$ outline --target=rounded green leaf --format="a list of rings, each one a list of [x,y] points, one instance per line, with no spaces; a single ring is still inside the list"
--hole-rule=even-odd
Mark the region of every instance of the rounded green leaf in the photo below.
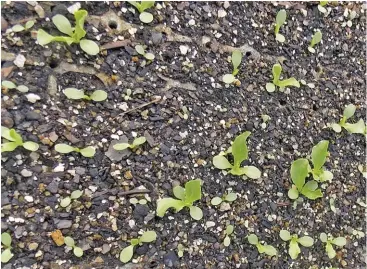
[[[7,247],[10,247],[11,245],[12,240],[10,234],[5,232],[1,234],[1,243]]]
[[[309,46],[308,49],[309,52],[314,53],[317,51],[313,48]]]
[[[252,179],[257,179],[261,177],[261,171],[257,168],[254,166],[245,166],[242,168],[246,176]]]
[[[222,198],[218,197],[215,197],[211,199],[211,204],[215,206],[221,204],[222,202]]]
[[[76,257],[82,257],[83,255],[83,250],[79,247],[74,247],[73,252]]]
[[[330,181],[331,182],[333,178],[333,176],[332,172],[325,170],[324,170],[322,174],[320,176],[320,181],[322,182],[326,181]]]
[[[141,137],[139,137],[135,139],[134,138],[133,145],[135,147],[145,143],[146,142],[146,138],[143,136]]]
[[[291,239],[291,236],[289,231],[285,230],[281,230],[279,234],[279,235],[283,241],[287,241]]]
[[[178,253],[177,253],[180,258],[183,257],[184,254],[182,250],[179,250]]]
[[[31,20],[29,21],[25,24],[25,29],[27,29],[27,30],[34,26],[35,22],[36,21]]]
[[[179,186],[175,186],[173,189],[173,193],[175,197],[181,200],[184,200],[185,196],[185,189],[183,187]]]
[[[342,129],[340,125],[336,123],[331,124],[331,127],[335,132],[340,133]]]
[[[113,149],[118,150],[124,150],[130,147],[130,144],[126,143],[118,143],[114,145],[113,144]]]
[[[81,149],[80,152],[84,157],[88,157],[90,158],[94,156],[96,151],[97,150],[93,147],[89,146],[88,147]]]
[[[284,35],[278,33],[277,35],[276,33],[276,40],[279,42],[284,43],[285,41],[285,39]]]
[[[296,186],[298,190],[301,190],[303,187],[305,183],[305,180],[308,175],[308,167],[309,163],[307,159],[298,159],[294,161],[293,161],[291,165],[291,172],[290,170],[292,180],[293,182]]]
[[[98,102],[103,101],[106,99],[107,99],[108,96],[106,92],[102,90],[97,90],[93,92],[91,96],[90,94],[90,98],[94,101]]]
[[[65,208],[65,207],[69,206],[71,202],[71,198],[69,197],[65,197],[67,198],[62,199],[60,203],[60,206]]]
[[[264,252],[268,255],[271,256],[275,256],[277,255],[277,251],[273,246],[269,245],[264,245],[263,248]]]
[[[346,245],[347,242],[345,238],[343,237],[338,237],[334,239],[330,242],[333,244],[341,247],[345,245]]]
[[[153,53],[146,53],[144,56],[145,58],[152,61],[152,59],[153,61],[155,57]]]
[[[70,22],[65,16],[58,14],[53,17],[52,16],[52,21],[60,32],[64,33],[70,36],[74,35],[73,34],[73,30],[71,26]]]
[[[74,239],[68,236],[67,235],[64,239],[65,244],[70,247],[74,247],[75,243]]]
[[[144,23],[149,23],[153,21],[153,15],[150,13],[146,12],[142,12],[139,16],[140,21]]]
[[[14,149],[18,147],[18,143],[14,142],[7,142],[9,143],[5,143],[1,144],[1,152],[10,152],[14,150]]]
[[[21,135],[16,132],[15,129],[10,129],[10,132],[9,133],[11,137],[12,137],[14,142],[15,142],[19,145],[22,145],[23,143],[23,141]]]
[[[273,78],[273,83],[276,84],[279,80],[281,72],[282,72],[282,68],[280,64],[274,64],[272,68]]]
[[[223,242],[224,246],[226,246],[226,247],[230,245],[231,239],[230,241],[230,237],[226,236]]]
[[[286,11],[283,9],[281,10],[277,13],[276,19],[276,23],[278,26],[282,26],[284,23],[286,19]]]
[[[139,240],[141,241],[139,242],[143,242],[147,243],[155,241],[157,237],[157,235],[155,231],[147,231],[143,233]]]
[[[310,47],[312,47],[320,42],[322,38],[322,33],[319,31],[317,31],[313,36],[312,38]]]
[[[81,90],[74,88],[67,88],[63,91],[64,93],[67,97],[67,98],[75,100],[81,99],[85,97],[84,91],[82,90]]]
[[[237,195],[238,194],[234,193],[231,192],[227,194],[224,198],[226,201],[231,202],[236,200],[237,199]]]
[[[315,170],[319,170],[324,164],[328,155],[328,149],[329,141],[325,140],[322,140],[316,145],[312,148],[311,159]]]
[[[223,82],[227,84],[231,84],[235,81],[235,77],[231,74],[225,74],[223,77]]]
[[[333,259],[336,255],[336,253],[331,243],[327,242],[325,249],[329,258],[329,259]]]
[[[310,191],[315,191],[317,189],[318,185],[318,183],[314,180],[310,181],[309,181],[304,185],[303,189],[306,189]]]
[[[23,25],[18,24],[16,26],[15,24],[12,28],[12,31],[15,32],[20,32],[26,29],[22,26]]]
[[[136,45],[135,48],[136,52],[141,55],[145,55],[145,50],[143,46],[141,45]]]
[[[227,235],[231,235],[232,234],[234,230],[234,226],[232,225],[228,225],[226,228],[226,233]]]
[[[366,128],[363,118],[362,120],[361,118],[358,122],[353,124],[349,123],[345,123],[343,127],[350,133],[365,134]]]
[[[291,241],[289,245],[289,254],[292,259],[296,259],[300,253],[301,251],[297,242],[298,241],[292,240]]]
[[[120,260],[121,262],[126,263],[132,259],[133,255],[134,246],[131,246],[131,245],[127,247],[122,250],[120,254]]]
[[[20,85],[16,87],[17,90],[23,93],[25,93],[29,91],[29,88],[26,86],[24,85]]]
[[[55,149],[57,152],[65,154],[68,153],[75,151],[75,148],[66,144],[57,144],[56,146],[55,144]]]
[[[96,55],[100,52],[99,47],[97,43],[91,40],[84,39],[82,40],[81,40],[79,44],[80,44],[81,49],[89,55]]]
[[[7,263],[14,255],[12,254],[10,249],[8,248],[9,249],[5,249],[1,254],[1,262],[3,263]]]
[[[305,247],[311,247],[314,243],[313,237],[312,239],[310,236],[302,236],[304,237],[300,237],[298,240],[298,243]]]
[[[249,243],[253,245],[259,244],[258,243],[258,237],[254,234],[250,234],[247,238]]]
[[[347,119],[351,118],[355,113],[356,107],[355,105],[351,104],[350,104],[346,106],[343,112],[343,117],[345,117]]]
[[[30,151],[37,151],[39,147],[40,146],[36,143],[31,141],[26,141],[28,142],[24,142],[23,145],[24,148]]]
[[[83,193],[83,191],[77,190],[76,190],[72,192],[70,198],[73,199],[77,199],[81,197]]]
[[[1,127],[1,137],[2,137],[10,141],[14,141],[14,139],[11,135],[10,133],[10,129],[6,127],[2,126]]]
[[[296,187],[295,186],[293,187],[290,189],[289,189],[288,193],[288,197],[293,200],[297,199],[299,197],[299,193]]]
[[[266,90],[269,92],[274,92],[276,89],[275,85],[272,83],[266,83]]]
[[[42,44],[42,46],[47,44],[53,41],[54,39],[54,37],[48,34],[48,33],[41,29],[39,29],[37,33],[37,41],[41,46]]]
[[[2,81],[1,85],[4,87],[8,89],[12,89],[16,88],[16,85],[12,82],[7,80],[3,80],[5,81]]]
[[[242,59],[242,55],[241,51],[237,50],[234,50],[232,53],[232,58],[231,56],[232,60],[233,68],[235,71],[239,66],[241,63]]]
[[[213,164],[216,168],[221,169],[227,169],[232,168],[232,166],[227,159],[227,158],[222,155],[216,155],[213,159]]]
[[[139,243],[139,239],[134,238],[130,240],[131,245],[134,246],[138,245]]]
[[[321,241],[325,243],[326,241],[327,243],[327,237],[326,233],[321,233],[319,238],[320,238]]]
[[[192,218],[196,220],[200,220],[203,216],[203,214],[202,210],[198,207],[194,206],[190,206],[190,214]]]

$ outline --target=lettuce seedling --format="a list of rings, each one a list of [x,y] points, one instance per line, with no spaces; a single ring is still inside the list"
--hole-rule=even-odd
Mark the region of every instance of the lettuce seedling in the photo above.
[[[260,254],[264,253],[270,256],[276,256],[277,254],[277,250],[272,246],[265,243],[266,244],[261,244],[258,239],[258,237],[254,234],[250,234],[247,238],[249,243],[256,246]]]
[[[279,34],[280,27],[285,23],[286,19],[286,11],[283,9],[277,13],[276,20],[275,31],[274,29],[276,40],[282,43],[285,41],[285,37],[281,34]]]
[[[155,231],[145,231],[140,237],[131,239],[130,242],[130,246],[127,247],[123,249],[120,253],[120,261],[124,263],[126,263],[130,261],[133,256],[134,251],[134,247],[138,245],[142,245],[142,243],[149,243],[155,241],[157,237],[157,235]]]
[[[345,238],[343,237],[338,237],[334,239],[332,236],[329,236],[328,238],[327,234],[323,233],[320,234],[320,239],[324,244],[325,242],[325,249],[329,259],[333,259],[336,255],[336,253],[333,247],[333,245],[340,246],[338,247],[343,247],[347,242]]]
[[[178,244],[177,247],[177,254],[180,258],[183,257],[185,248],[182,244]]]
[[[10,81],[4,80],[3,82],[2,80],[1,86],[2,84],[2,88],[9,89],[16,89],[21,92],[24,93],[28,92],[29,90],[29,88],[28,87],[24,85],[20,85],[18,86],[12,82]]]
[[[280,64],[275,64],[272,69],[273,77],[273,82],[271,83],[267,83],[266,86],[266,90],[269,92],[273,92],[276,90],[276,86],[278,86],[279,87],[282,92],[284,88],[288,86],[293,86],[298,88],[300,87],[300,83],[293,77],[284,80],[280,80],[280,75],[282,71],[282,68]]]
[[[225,230],[226,235],[223,242],[224,246],[228,247],[230,245],[231,241],[230,236],[233,232],[234,230],[234,226],[232,225],[228,225],[226,228],[226,232]]]
[[[314,239],[309,236],[305,236],[298,238],[298,235],[296,234],[291,235],[287,230],[281,230],[279,234],[282,240],[285,241],[290,241],[288,253],[292,259],[297,259],[298,256],[301,252],[301,250],[298,244],[298,243],[305,247],[311,247],[314,243]]]
[[[175,197],[179,199],[179,200],[172,198],[163,198],[157,202],[157,208],[156,213],[158,217],[163,217],[166,212],[169,208],[174,208],[177,213],[185,207],[189,207],[191,217],[196,220],[200,220],[203,216],[202,210],[198,207],[193,205],[194,201],[199,201],[201,198],[201,182],[198,178],[197,180],[191,180],[186,183],[184,188],[180,186],[173,187],[173,193]]]
[[[241,63],[242,59],[242,54],[239,50],[235,50],[232,52],[232,56],[231,59],[233,67],[233,71],[232,74],[225,74],[223,77],[223,82],[227,84],[231,84],[236,81],[236,80],[235,76],[237,75],[239,71],[239,67]]]
[[[37,35],[37,40],[39,44],[43,46],[48,44],[52,42],[64,42],[70,45],[73,43],[79,44],[81,49],[90,55],[95,55],[99,53],[99,46],[93,40],[83,39],[86,34],[84,27],[85,18],[87,17],[88,13],[86,10],[79,10],[74,13],[75,21],[75,25],[74,29],[68,19],[64,16],[59,14],[54,16],[52,19],[52,21],[59,31],[69,36],[53,36],[41,29],[38,30]]]
[[[134,149],[139,146],[145,143],[146,142],[146,138],[143,136],[142,136],[135,139],[134,140],[132,144],[126,143],[118,143],[112,146],[116,150],[124,150],[128,148],[133,149]]]
[[[58,144],[56,145],[55,146],[55,150],[60,153],[66,154],[72,152],[77,152],[81,153],[84,157],[93,157],[95,154],[95,148],[90,146],[80,149],[79,148],[70,146],[66,144]]]
[[[145,10],[154,6],[155,1],[141,1],[140,3],[136,1],[128,1],[128,3],[134,6],[139,12],[140,13],[139,18],[141,22],[145,23],[149,23],[153,21],[153,16],[151,13],[147,12],[145,12]]]
[[[339,123],[336,123],[328,124],[328,127],[331,127],[335,132],[340,133],[342,129],[342,127],[352,134],[362,134],[366,135],[366,131],[367,129],[363,119],[361,119],[356,123],[353,124],[345,122],[355,114],[356,106],[352,104],[350,104],[345,107],[343,114],[343,116]]]
[[[215,197],[211,199],[211,204],[215,206],[219,205],[224,201],[232,202],[236,200],[237,199],[237,195],[236,193],[228,192],[229,193],[221,197]]]
[[[324,169],[323,166],[325,164],[326,160],[329,155],[328,149],[329,141],[325,140],[322,140],[316,145],[312,148],[311,159],[312,165],[313,163],[313,167],[312,169],[309,165],[308,171],[312,174],[314,179],[317,181],[321,182],[330,181],[330,183],[333,178],[333,174],[331,172]]]
[[[233,175],[241,175],[245,174],[248,177],[252,179],[256,179],[260,178],[261,174],[260,170],[254,166],[249,166],[239,167],[243,161],[248,159],[248,150],[246,142],[247,139],[251,133],[247,131],[236,137],[232,145],[231,153],[234,158],[234,164],[232,165],[224,155],[216,155],[213,159],[213,164],[216,168],[221,169],[232,169],[228,172]]]
[[[77,257],[82,257],[84,253],[82,249],[79,247],[75,245],[75,242],[73,238],[68,236],[64,238],[64,241],[67,246],[72,248],[73,250],[74,255]]]
[[[19,146],[21,146],[26,149],[30,151],[37,151],[39,147],[37,143],[30,141],[23,142],[22,136],[18,134],[15,130],[16,129],[8,129],[7,127],[1,126],[1,136],[11,142],[7,142],[3,144],[1,144],[1,152],[9,152],[13,151]]]
[[[12,240],[10,234],[5,232],[1,234],[1,242],[2,244],[5,249],[1,254],[1,262],[3,263],[7,263],[14,255],[11,251],[11,244]]]
[[[145,48],[141,45],[136,45],[135,48],[136,52],[141,55],[145,57],[146,59],[151,61],[154,60],[155,57],[154,54],[150,53],[146,53],[145,50]]]
[[[107,97],[108,96],[106,92],[102,90],[96,90],[90,95],[89,96],[84,94],[84,90],[80,90],[75,88],[67,88],[64,90],[64,94],[68,97],[67,98],[75,100],[83,99],[88,100],[92,100],[96,102],[104,101]]]
[[[316,53],[315,52],[314,46],[320,42],[321,42],[322,38],[322,34],[321,31],[317,31],[313,36],[309,47],[308,46],[308,50],[312,53]]]
[[[71,204],[72,200],[75,200],[81,197],[83,193],[83,191],[77,190],[76,190],[72,192],[71,195],[66,197],[61,200],[60,205],[61,207],[65,208],[69,206]]]
[[[17,24],[12,27],[12,31],[15,32],[19,32],[23,31],[28,30],[33,27],[33,26],[35,23],[35,21],[31,20],[27,22],[26,23],[24,26],[19,24]]]

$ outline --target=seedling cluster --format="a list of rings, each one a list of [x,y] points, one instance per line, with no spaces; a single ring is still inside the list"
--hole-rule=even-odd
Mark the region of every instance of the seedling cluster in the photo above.
[[[242,54],[240,51],[236,50],[235,49],[232,53],[231,61],[233,66],[233,72],[230,74],[225,74],[223,77],[223,82],[227,84],[231,84],[235,82],[236,80],[235,76],[237,75],[239,71],[239,67],[241,63],[242,59]]]
[[[150,53],[145,51],[145,48],[141,45],[136,45],[135,48],[136,52],[141,55],[145,57],[146,59],[150,61],[154,60],[155,57],[154,54]]]
[[[26,22],[24,26],[20,24],[17,24],[12,27],[12,31],[15,32],[20,32],[28,30],[34,26],[35,22],[36,21],[31,20],[27,22]]]
[[[60,203],[60,206],[64,208],[68,207],[71,204],[72,200],[73,200],[77,199],[81,197],[83,193],[83,191],[77,190],[76,190],[72,192],[70,196],[63,198]]]
[[[96,151],[94,147],[89,146],[81,149],[76,147],[71,146],[66,144],[56,144],[55,146],[55,150],[60,153],[65,154],[72,152],[77,152],[81,153],[84,157],[88,157],[90,158],[94,156]]]
[[[1,256],[1,262],[3,263],[7,263],[14,255],[11,250],[12,249],[11,245],[12,239],[9,233],[4,232],[4,233],[1,234],[1,240],[2,246],[6,249],[2,251]]]
[[[228,192],[227,194],[221,197],[216,197],[212,198],[211,203],[211,204],[215,206],[220,205],[223,201],[232,202],[236,200],[237,198],[237,194],[232,192]]]
[[[310,247],[314,244],[314,240],[309,236],[304,236],[299,238],[297,234],[295,234],[291,235],[288,230],[281,230],[279,234],[282,240],[285,241],[290,241],[289,244],[289,249],[288,253],[292,259],[297,259],[298,255],[302,252],[298,244],[300,244],[305,247]]]
[[[8,89],[15,89],[19,91],[20,92],[25,93],[29,91],[29,88],[27,86],[23,85],[18,85],[18,86],[14,83],[10,81],[6,80],[2,81],[2,84],[1,84],[3,88]]]
[[[64,238],[64,241],[67,246],[73,249],[73,254],[77,257],[82,257],[84,253],[82,249],[82,248],[79,247],[75,245],[75,242],[73,238],[68,236]]]
[[[84,92],[84,90],[80,90],[75,88],[67,88],[64,90],[64,94],[68,97],[67,98],[74,100],[84,99],[87,100],[92,100],[96,102],[100,102],[106,100],[108,95],[107,94],[105,91],[101,90],[96,90],[90,95],[86,95]]]
[[[144,23],[149,23],[153,21],[153,16],[151,13],[147,12],[144,11],[154,6],[155,2],[156,1],[141,1],[140,3],[137,1],[127,1],[136,8],[140,14],[139,17],[140,21]]]
[[[277,251],[273,246],[266,244],[268,243],[261,244],[258,239],[258,237],[254,234],[249,234],[247,238],[249,243],[256,246],[257,249],[260,254],[264,253],[270,256],[275,256],[277,255]]]
[[[134,149],[143,144],[146,142],[146,138],[143,136],[135,139],[134,140],[132,144],[126,143],[118,143],[112,146],[116,150],[124,150],[128,148],[133,149]]]

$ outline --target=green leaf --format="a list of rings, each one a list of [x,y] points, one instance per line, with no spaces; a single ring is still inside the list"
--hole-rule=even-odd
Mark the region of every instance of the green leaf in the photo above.
[[[308,181],[303,187],[303,189],[306,189],[311,191],[315,191],[318,187],[318,183],[314,180],[310,181]]]
[[[179,186],[175,186],[173,189],[173,193],[175,197],[181,200],[184,200],[185,198],[185,189],[183,187]]]
[[[345,238],[343,237],[338,237],[334,239],[330,242],[333,244],[341,247],[345,245],[346,245],[347,242]]]
[[[27,22],[26,21],[25,28],[27,30],[33,27],[35,23],[35,21],[31,20]]]
[[[245,175],[250,178],[253,179],[257,179],[261,177],[261,171],[257,168],[254,166],[245,166],[241,169],[243,170]]]
[[[74,247],[73,252],[76,257],[82,257],[83,255],[83,250],[79,247]]]
[[[272,83],[266,83],[266,90],[269,92],[274,92],[276,88],[274,84]]]
[[[77,190],[76,190],[72,192],[70,198],[73,199],[77,199],[81,197],[83,193],[83,191]]]
[[[122,250],[120,254],[120,261],[124,263],[126,263],[130,261],[133,256],[133,254],[134,246],[131,246],[131,245],[127,247]]]
[[[233,68],[234,70],[238,69],[238,68],[241,63],[242,59],[242,53],[238,50],[234,50],[232,53],[232,62]]]
[[[243,161],[247,159],[248,159],[248,151],[246,139],[250,136],[251,132],[247,131],[236,137],[232,145],[232,154],[234,157],[234,165],[235,167],[239,167],[242,162]]]
[[[284,35],[277,33],[279,34],[275,34],[277,35],[275,36],[277,41],[281,43],[284,43],[285,42],[285,38]]]
[[[305,247],[311,247],[314,243],[313,237],[312,239],[310,236],[302,236],[304,237],[300,237],[298,240],[298,243]]]
[[[272,69],[273,77],[273,84],[277,85],[278,81],[279,81],[280,75],[282,71],[282,68],[280,64],[274,64]]]
[[[49,34],[43,30],[41,29],[39,29],[37,33],[37,42],[42,46],[43,46],[50,43],[50,42],[54,41],[54,37]]]
[[[258,243],[258,237],[254,234],[250,234],[247,238],[249,243],[253,245],[259,244]]]
[[[340,125],[336,123],[332,123],[334,124],[330,124],[332,125],[330,126],[335,132],[340,133],[341,131],[342,130]]]
[[[322,33],[319,31],[317,31],[313,36],[311,42],[310,47],[312,47],[312,48],[322,40]]]
[[[12,241],[11,237],[9,233],[4,232],[4,233],[1,234],[1,243],[7,247],[9,247],[7,248],[11,247],[11,243]]]
[[[13,26],[12,29],[13,32],[20,32],[26,29],[22,26],[23,25],[17,24]]]
[[[108,98],[106,97],[108,96],[106,92],[102,90],[98,90],[94,91],[90,97],[93,101],[98,102],[103,101]]]
[[[81,49],[89,55],[97,55],[100,51],[99,47],[97,43],[91,40],[85,39],[83,39],[80,41],[80,45]]]
[[[141,45],[136,45],[135,48],[136,52],[141,55],[145,55],[145,50],[143,46]]]
[[[316,200],[315,199],[323,197],[321,190],[322,189],[318,189],[313,191],[306,188],[303,188],[301,192],[303,195],[312,200]]]
[[[333,174],[329,171],[325,170],[320,174],[319,178],[321,182],[329,181],[331,182],[333,178]]]
[[[326,233],[321,233],[319,237],[321,241],[325,243],[326,241],[327,243],[327,238],[328,240]]]
[[[144,136],[140,136],[142,137],[139,137],[135,139],[134,140],[132,146],[133,144],[133,148],[134,147],[144,144],[146,142],[146,138]]]
[[[211,199],[211,204],[215,206],[221,204],[222,202],[222,198],[218,197],[215,197]]]
[[[203,215],[203,213],[201,209],[199,207],[195,206],[191,206],[189,207],[190,209],[190,215],[193,219],[198,220],[202,219]]]
[[[130,147],[130,144],[126,143],[118,143],[114,145],[113,144],[113,148],[116,150],[124,150]]]
[[[64,42],[68,44],[69,45],[70,45],[75,42],[75,39],[71,37],[65,36],[55,36],[52,41],[59,42]]]
[[[150,13],[146,12],[142,12],[139,16],[140,21],[147,24],[153,21],[153,15]]]
[[[327,13],[326,7],[325,9],[322,5],[318,5],[318,10],[322,13]],[[319,1],[322,2],[328,2],[326,1]]]
[[[77,44],[80,40],[82,38],[86,35],[86,31],[84,29],[84,22],[87,15],[88,14],[86,10],[79,10],[74,13],[74,15],[76,23],[74,32],[73,37],[78,41],[76,42]]]
[[[82,99],[86,96],[85,95],[83,90],[79,90],[75,88],[67,88],[63,91],[64,93],[67,97],[67,98],[75,100]]]
[[[227,235],[231,235],[232,234],[234,230],[234,226],[232,225],[228,225],[226,228],[226,233]]]
[[[10,152],[14,150],[18,147],[18,144],[15,142],[10,142],[2,144],[1,145],[1,152]]]
[[[26,149],[30,151],[37,151],[39,147],[40,146],[36,143],[31,141],[26,141],[28,142],[24,142],[22,146]]]
[[[140,241],[138,240],[140,239],[133,238],[133,240],[132,238],[130,242],[132,246],[134,246],[138,245]]]
[[[136,1],[127,1],[128,3],[134,6],[134,7],[138,9],[138,10],[140,14],[143,10],[141,4]]]
[[[357,123],[353,124],[347,123],[345,123],[343,127],[350,133],[355,134],[365,134],[366,127],[363,119],[360,119]]]
[[[16,88],[16,85],[12,82],[7,80],[3,80],[5,81],[2,81],[1,85],[4,87],[8,89],[12,89]]]
[[[234,75],[230,74],[225,74],[223,77],[223,82],[227,84],[232,84],[235,80],[235,79]]]
[[[293,200],[297,199],[299,196],[299,192],[294,184],[291,189],[289,189],[288,193],[288,197]]]
[[[308,164],[309,164],[307,159],[299,159],[297,160],[292,162],[291,169],[290,174],[291,172],[291,177],[293,182],[296,186],[298,190],[302,190],[303,187],[305,183],[305,180],[308,175]]]
[[[223,242],[224,246],[228,247],[229,246],[231,241],[230,239],[231,238],[227,236],[225,237]]]
[[[289,232],[290,231],[285,230],[281,230],[279,234],[279,235],[283,241],[287,241],[291,239],[292,238]]]
[[[276,23],[279,27],[283,25],[285,23],[286,19],[286,11],[283,9],[281,10],[277,13],[276,19]]]
[[[29,91],[29,88],[26,86],[24,85],[20,85],[16,87],[17,90],[23,93],[25,93]]]
[[[296,259],[297,258],[301,251],[297,242],[297,240],[292,239],[289,245],[289,254],[292,259]]]
[[[193,202],[201,199],[201,181],[199,180],[189,180],[185,185],[185,203],[189,203],[192,204]]]
[[[277,251],[273,246],[269,245],[263,245],[263,252],[270,256],[275,256],[277,255]]]
[[[96,151],[94,147],[90,146],[87,147],[82,149],[81,148],[80,152],[84,157],[88,157],[90,158],[94,156]]]
[[[10,129],[6,127],[2,126],[1,127],[1,136],[6,139],[10,141],[14,141],[14,139],[11,135],[10,133]]]
[[[74,247],[75,246],[75,242],[74,239],[68,236],[67,235],[64,239],[65,244],[70,247]]]
[[[142,11],[143,11],[154,6],[155,1],[141,1],[141,7]]]
[[[355,114],[356,106],[352,104],[350,104],[346,106],[343,112],[343,116],[345,119],[346,120],[350,118]]]
[[[320,6],[324,7],[325,6],[327,5],[328,1],[320,1]]]
[[[58,14],[53,17],[52,16],[52,21],[55,25],[59,31],[70,36],[70,38],[73,34],[73,30],[69,21],[65,16]]]
[[[174,199],[172,198],[163,198],[157,202],[157,208],[156,212],[157,216],[162,217],[163,217],[166,212],[169,208],[174,208],[176,212],[180,211],[185,205],[185,204],[183,201]]]
[[[57,152],[65,154],[68,153],[75,151],[75,148],[66,144],[57,144],[56,146],[55,144],[55,149]]]
[[[155,231],[147,231],[143,233],[139,240],[140,240],[140,242],[150,243],[151,242],[155,241],[157,237],[157,235]]]
[[[225,194],[224,200],[228,201],[229,202],[235,201],[237,198],[237,194],[235,193],[230,192],[230,194],[229,192],[226,196]]]
[[[336,253],[331,243],[327,242],[326,245],[325,249],[329,258],[329,259],[333,259],[336,255]]]
[[[14,255],[12,254],[10,249],[8,248],[9,249],[5,249],[1,254],[1,262],[3,263],[7,263]]]
[[[146,53],[144,56],[146,59],[151,61],[154,60],[155,57],[153,53]]]
[[[69,197],[65,197],[67,198],[62,199],[60,203],[60,206],[64,208],[70,205],[71,201],[71,198]]]
[[[316,171],[320,170],[325,163],[328,155],[328,149],[329,141],[325,140],[321,141],[317,144],[317,145],[312,148],[311,158],[314,168]]]
[[[21,135],[18,134],[14,129],[10,129],[10,133],[9,131],[10,136],[14,139],[12,140],[19,145],[22,145],[23,144],[23,140],[21,136]]]
[[[280,79],[276,85],[279,87],[283,88],[289,86],[293,86],[298,88],[300,87],[300,83],[295,78],[291,77],[291,78],[280,81]]]
[[[227,169],[232,168],[232,166],[227,159],[227,158],[222,155],[215,155],[213,159],[213,164],[216,168],[221,169]]]

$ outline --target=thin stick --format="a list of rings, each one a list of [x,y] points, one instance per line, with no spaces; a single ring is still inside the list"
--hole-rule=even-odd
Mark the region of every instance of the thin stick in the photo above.
[[[157,102],[161,100],[162,99],[161,96],[157,96],[154,100],[151,101],[138,106],[133,108],[129,110],[119,114],[118,116],[122,116],[129,113],[142,108],[149,105]]]
[[[122,192],[120,192],[116,193],[120,196],[124,196],[136,194],[150,193],[151,191],[147,189],[133,189],[133,190]],[[94,199],[100,196],[113,191],[117,189],[115,188],[113,189],[111,189],[95,193],[92,197],[92,199]]]

